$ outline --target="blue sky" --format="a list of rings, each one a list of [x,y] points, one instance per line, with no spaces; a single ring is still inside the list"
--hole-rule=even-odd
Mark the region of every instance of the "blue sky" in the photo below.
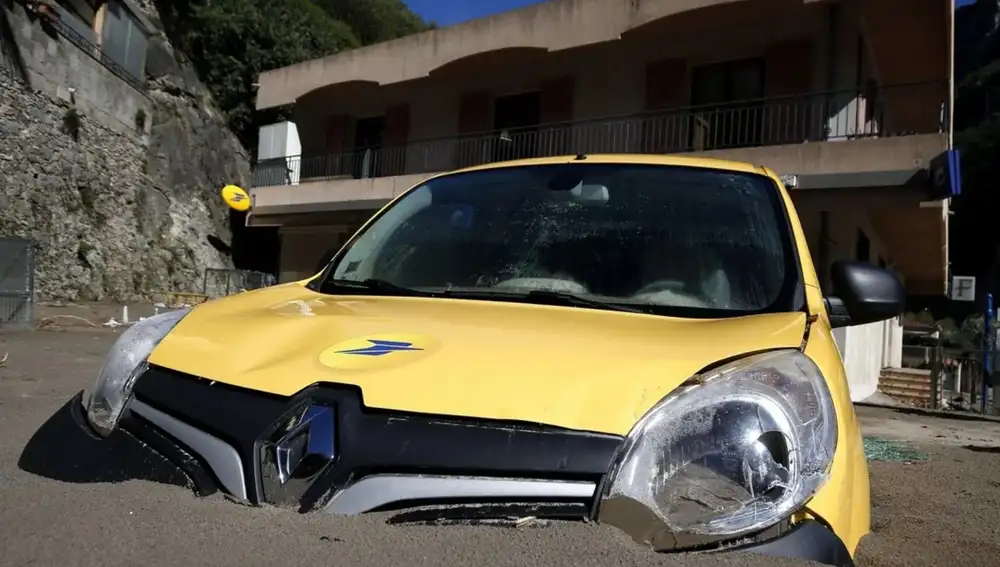
[[[435,22],[440,26],[446,26],[512,9],[518,8],[542,2],[539,0],[404,0],[410,9],[427,20]]]
[[[499,12],[522,7],[532,4],[539,3],[543,0],[404,0],[413,11],[428,20],[436,22],[439,26],[446,26],[468,20],[486,16]],[[955,0],[959,6],[971,3],[975,0]]]

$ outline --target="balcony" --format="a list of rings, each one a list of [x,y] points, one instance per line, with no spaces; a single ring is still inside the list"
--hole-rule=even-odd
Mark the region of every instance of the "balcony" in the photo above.
[[[743,148],[941,133],[947,131],[947,84],[942,82],[907,84],[695,106],[623,116],[541,125],[534,127],[418,141],[395,147],[361,148],[334,155],[298,156],[262,161],[254,165],[253,187],[294,185],[302,182],[365,179],[446,171],[459,168],[518,159],[585,153],[639,153],[654,154],[702,152]]]

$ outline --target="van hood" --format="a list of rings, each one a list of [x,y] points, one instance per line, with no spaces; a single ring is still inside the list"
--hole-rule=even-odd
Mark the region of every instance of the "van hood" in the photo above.
[[[766,314],[727,319],[696,320],[578,308],[530,305],[506,302],[410,297],[335,296],[315,293],[295,283],[212,301],[193,309],[152,352],[149,363],[225,384],[287,397],[319,382],[357,385],[367,407],[441,415],[523,421],[624,436],[649,408],[692,375],[716,361],[756,351],[800,347],[806,324],[805,313]]]

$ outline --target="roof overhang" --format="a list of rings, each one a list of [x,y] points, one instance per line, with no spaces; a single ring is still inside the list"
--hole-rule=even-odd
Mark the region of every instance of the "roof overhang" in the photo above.
[[[924,200],[942,200],[961,194],[961,184],[959,150],[951,149],[943,152],[931,160],[928,167],[890,170],[829,173],[794,174],[782,176],[791,190],[867,189],[874,188],[909,188],[922,190]]]

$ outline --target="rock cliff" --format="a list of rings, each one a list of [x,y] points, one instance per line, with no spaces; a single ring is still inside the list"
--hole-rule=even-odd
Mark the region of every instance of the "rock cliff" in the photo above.
[[[232,266],[228,257],[211,243],[230,242],[229,215],[217,193],[227,182],[245,186],[249,178],[249,157],[225,124],[196,75],[173,50],[162,32],[150,37],[146,64],[147,86],[139,90],[125,84],[63,35],[55,34],[16,5],[5,12],[8,33],[0,36],[6,54],[0,65],[0,237],[21,237],[35,241],[38,297],[47,299],[132,300],[156,291],[199,291],[205,268]],[[155,29],[159,26],[155,13],[146,14]],[[142,9],[153,10],[147,1]]]

